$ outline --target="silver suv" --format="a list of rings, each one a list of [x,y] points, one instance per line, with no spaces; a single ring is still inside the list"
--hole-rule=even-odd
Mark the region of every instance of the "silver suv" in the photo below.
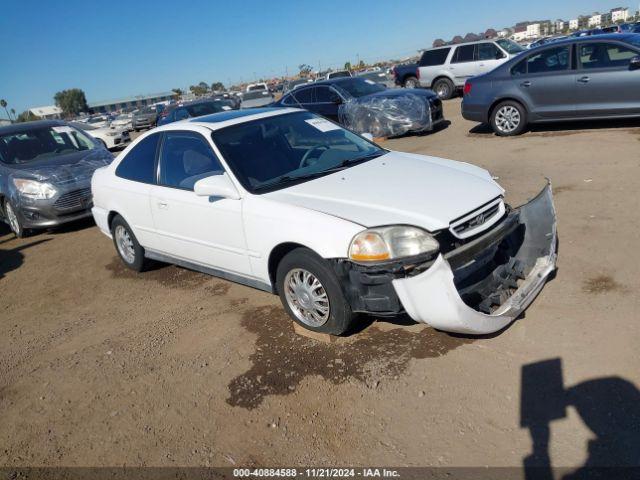
[[[462,89],[467,79],[490,71],[526,49],[509,39],[498,39],[496,40],[487,40],[451,45],[425,50],[422,55],[418,64],[420,86],[432,89],[442,99],[450,99],[458,89]]]

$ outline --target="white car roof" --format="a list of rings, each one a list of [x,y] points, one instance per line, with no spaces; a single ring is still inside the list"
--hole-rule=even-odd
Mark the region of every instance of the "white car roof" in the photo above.
[[[301,109],[293,108],[276,108],[269,107],[265,108],[260,108],[240,110],[230,110],[171,123],[153,129],[154,132],[166,130],[175,130],[180,125],[192,125],[204,127],[214,131],[229,126],[243,123],[259,119],[282,115],[289,113],[302,111]]]

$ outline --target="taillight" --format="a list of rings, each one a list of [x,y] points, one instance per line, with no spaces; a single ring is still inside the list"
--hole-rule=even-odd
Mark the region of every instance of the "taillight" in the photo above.
[[[465,95],[469,94],[470,93],[472,88],[472,84],[468,81],[466,81],[464,86],[463,93]]]
[[[416,68],[416,77],[419,81],[420,77],[420,69],[418,68]]]

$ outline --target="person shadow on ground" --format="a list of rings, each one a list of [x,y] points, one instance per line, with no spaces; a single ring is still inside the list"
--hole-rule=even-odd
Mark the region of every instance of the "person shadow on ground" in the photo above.
[[[619,377],[606,377],[589,380],[567,388],[564,387],[561,359],[556,358],[522,366],[521,393],[521,427],[528,428],[532,439],[532,453],[523,459],[526,480],[553,480],[555,472],[564,480],[601,479],[619,479],[640,478],[640,391],[629,381]],[[569,406],[574,407],[583,421],[595,436],[587,445],[588,457],[584,465],[573,471],[565,469],[553,471],[549,454],[550,425],[552,421],[566,417],[566,411]]]

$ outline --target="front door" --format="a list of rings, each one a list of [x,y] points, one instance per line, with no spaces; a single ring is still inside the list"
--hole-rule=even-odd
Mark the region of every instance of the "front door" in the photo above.
[[[558,47],[548,48],[538,52],[532,53],[512,68],[512,80],[520,94],[527,102],[534,117],[541,119],[570,117],[574,116],[575,108],[575,70],[571,69],[570,44]]]
[[[477,44],[477,54],[476,75],[480,75],[489,72],[504,62],[506,58],[506,54],[499,49],[494,43],[489,42],[485,43],[481,43]]]
[[[232,273],[250,275],[250,269],[242,221],[242,200],[237,200],[197,196],[193,190],[194,184],[200,179],[224,173],[224,169],[206,139],[197,132],[169,131],[164,133],[159,158],[158,185],[153,187],[150,195],[152,215],[158,240],[157,247],[160,252],[179,259]]]
[[[576,111],[578,116],[588,117],[595,116],[628,115],[640,115],[640,70],[630,68],[630,60],[640,54],[639,52],[625,45],[614,42],[595,41],[577,44],[578,58],[578,69],[576,79]]]

